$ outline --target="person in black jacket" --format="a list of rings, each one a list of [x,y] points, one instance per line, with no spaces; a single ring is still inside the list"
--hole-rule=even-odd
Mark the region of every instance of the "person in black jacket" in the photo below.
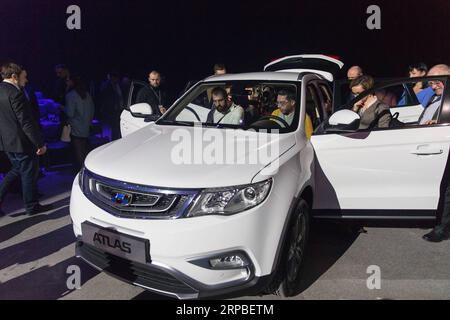
[[[70,76],[70,72],[67,66],[63,64],[59,64],[55,66],[55,73],[57,77],[56,81],[55,82],[52,94],[52,99],[56,102],[61,105],[65,105],[65,96],[69,89],[67,84],[67,80]]]
[[[4,80],[0,84],[0,150],[5,152],[12,164],[12,168],[6,175],[0,184],[0,207],[9,187],[20,175],[22,183],[23,198],[27,214],[34,214],[48,210],[51,206],[44,206],[40,205],[37,199],[36,173],[38,156],[45,154],[47,149],[44,143],[37,124],[34,118],[29,104],[19,85],[24,81],[23,77],[26,78],[26,74],[20,66],[14,63],[7,63],[2,68],[1,74]]]
[[[108,75],[107,80],[101,84],[100,93],[100,107],[101,119],[110,126],[112,135],[112,140],[116,140],[120,138],[120,117],[122,112],[124,108],[125,101],[125,97],[123,93],[123,90],[120,84],[120,78],[118,72],[110,72]]]
[[[151,106],[153,114],[162,115],[166,110],[168,106],[167,96],[166,92],[162,90],[160,86],[161,82],[161,74],[157,71],[150,71],[148,79],[150,86],[141,88],[137,94],[135,103],[147,103]]]

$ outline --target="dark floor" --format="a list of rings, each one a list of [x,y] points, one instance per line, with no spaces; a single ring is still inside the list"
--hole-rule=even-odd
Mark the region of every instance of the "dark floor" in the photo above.
[[[307,261],[299,294],[292,299],[450,299],[450,241],[434,244],[423,241],[420,237],[428,230],[419,228],[366,228],[367,233],[356,234],[351,232],[344,226],[337,226],[333,224],[314,224]],[[39,182],[40,189],[43,194],[42,200],[43,204],[52,203],[56,206],[54,210],[31,217],[24,215],[20,194],[9,194],[3,208],[9,215],[0,218],[0,300],[7,299],[158,299],[165,298],[124,283],[94,269],[74,257],[74,238],[69,215],[69,201],[73,174],[69,166],[45,172],[45,176]],[[381,275],[381,289],[369,290],[366,284],[368,276],[367,270],[370,265],[380,266]],[[70,275],[67,271],[70,266],[78,266],[81,271],[81,290],[68,289],[67,284]],[[247,299],[278,299],[274,296],[267,295],[263,297],[243,297]]]

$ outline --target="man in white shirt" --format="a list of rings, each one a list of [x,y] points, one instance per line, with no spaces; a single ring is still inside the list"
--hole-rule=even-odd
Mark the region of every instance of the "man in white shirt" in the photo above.
[[[419,124],[424,125],[428,125],[437,123],[437,117],[439,112],[439,108],[441,104],[441,100],[444,89],[444,82],[437,80],[432,80],[434,81],[429,81],[429,85],[432,89],[434,91],[434,95],[430,99],[423,113],[419,119]],[[450,75],[450,67],[444,64],[439,64],[430,69],[427,75],[429,76]]]
[[[212,116],[213,123],[230,124],[235,125],[239,125],[243,124],[244,111],[242,107],[236,104],[229,98],[227,90],[221,87],[217,87],[212,90],[212,99],[214,110]]]

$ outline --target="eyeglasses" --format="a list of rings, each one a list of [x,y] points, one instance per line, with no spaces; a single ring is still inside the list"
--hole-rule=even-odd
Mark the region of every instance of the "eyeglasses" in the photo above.
[[[277,101],[277,105],[280,106],[286,106],[287,105],[289,101]]]
[[[440,85],[443,85],[442,81],[429,81],[428,84],[431,88],[434,84],[436,86]]]

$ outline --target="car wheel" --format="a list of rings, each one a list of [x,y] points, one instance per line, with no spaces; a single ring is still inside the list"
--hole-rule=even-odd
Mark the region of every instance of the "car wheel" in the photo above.
[[[279,296],[284,297],[289,297],[298,294],[298,290],[305,258],[305,254],[307,246],[307,242],[309,234],[310,220],[310,208],[306,200],[300,199],[295,213],[292,218],[286,240],[283,260],[280,265],[282,280],[277,289],[274,293]]]

